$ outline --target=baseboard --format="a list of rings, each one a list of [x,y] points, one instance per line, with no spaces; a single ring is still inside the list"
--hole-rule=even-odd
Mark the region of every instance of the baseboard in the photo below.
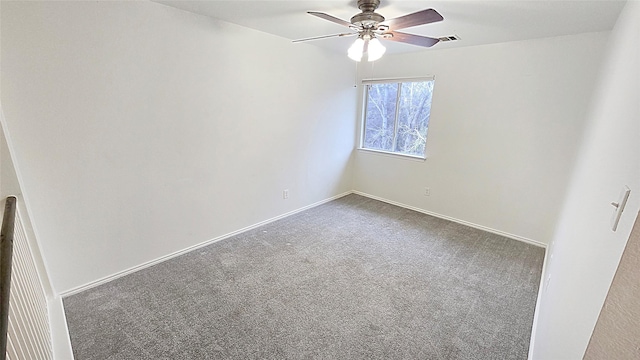
[[[62,298],[58,296],[53,298],[49,298],[47,302],[52,339],[53,353],[55,359],[73,360],[74,358],[65,314],[62,299]]]
[[[545,280],[547,265],[549,259],[550,253],[547,248],[545,252],[539,285],[538,293],[535,307],[531,333],[530,340],[528,355],[528,360],[532,360],[533,359],[535,343],[535,338],[539,316],[539,310],[545,284]]]
[[[545,249],[545,253],[537,297],[536,304],[532,326],[531,334],[528,357],[528,360],[533,359],[533,354],[535,343],[535,337],[539,315],[539,308],[543,292],[544,282],[549,254],[547,250],[547,244],[537,241],[498,230],[465,221],[436,213],[390,200],[369,194],[354,190],[353,193],[373,199],[412,210],[429,215],[447,220],[503,236],[537,246]]]
[[[383,198],[362,192],[353,190],[353,193],[390,204],[436,217],[446,220],[454,222],[488,232],[492,233],[540,247],[545,248],[548,246],[544,243],[513,234],[491,228],[481,225],[458,219],[419,208]]]
[[[228,238],[270,223],[298,213],[318,206],[353,193],[351,190],[343,193],[297,209],[234,231],[186,248],[158,258],[130,268],[88,283],[65,291],[60,292],[59,296],[66,297],[78,293],[114,280],[121,277],[160,263],[203,247]]]
[[[155,259],[116,273],[68,290],[60,292],[59,296],[66,297],[78,293],[111,281],[121,277],[176,257],[216,242],[256,228],[292,215],[326,203],[353,193],[373,199],[412,210],[429,215],[468,226],[530,244],[541,247],[546,248],[546,244],[534,240],[458,219],[436,213],[369,194],[354,190],[345,192],[323,200],[280,215],[220,236]]]

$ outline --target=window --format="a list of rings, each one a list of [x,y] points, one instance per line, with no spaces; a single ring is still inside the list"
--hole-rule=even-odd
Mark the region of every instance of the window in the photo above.
[[[381,80],[374,80],[364,81],[365,88],[364,101],[364,115],[361,148],[366,149],[424,158],[434,82],[433,78],[422,78],[405,81]]]

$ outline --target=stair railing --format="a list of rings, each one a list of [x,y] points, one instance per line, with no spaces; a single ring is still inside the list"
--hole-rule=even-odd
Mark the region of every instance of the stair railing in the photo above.
[[[11,196],[6,199],[5,208],[0,235],[0,327],[0,360],[6,360],[8,322],[12,264],[14,231],[16,207],[16,197]]]

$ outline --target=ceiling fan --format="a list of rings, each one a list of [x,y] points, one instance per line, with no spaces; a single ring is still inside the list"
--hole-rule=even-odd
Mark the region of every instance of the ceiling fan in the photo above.
[[[438,43],[439,39],[400,32],[395,30],[441,21],[443,17],[434,9],[427,9],[388,20],[376,12],[381,0],[358,0],[357,4],[361,12],[353,16],[349,22],[325,13],[311,11],[307,13],[349,28],[352,32],[321,36],[296,40],[292,42],[301,42],[336,37],[359,36],[348,51],[348,56],[355,61],[361,61],[363,54],[367,54],[367,61],[374,61],[382,57],[386,49],[378,39],[382,39],[426,47],[430,47]]]

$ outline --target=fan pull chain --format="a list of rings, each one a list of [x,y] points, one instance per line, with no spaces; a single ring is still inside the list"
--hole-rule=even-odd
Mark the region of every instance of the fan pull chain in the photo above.
[[[369,71],[370,69],[370,73],[368,74],[366,78],[370,78],[372,79],[376,77],[374,75],[375,71],[375,62],[371,62],[367,64],[369,64],[371,65]],[[364,75],[363,78],[365,78]]]

